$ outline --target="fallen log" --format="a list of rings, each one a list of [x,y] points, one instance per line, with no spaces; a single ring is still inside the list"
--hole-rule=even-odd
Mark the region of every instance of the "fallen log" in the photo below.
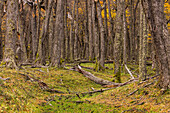
[[[122,83],[117,83],[102,79],[95,76],[91,73],[82,69],[79,65],[77,66],[73,68],[71,68],[78,72],[83,74],[83,75],[96,83],[104,86],[105,87],[117,87],[126,85],[133,82],[137,80],[138,82],[138,78],[134,78],[129,80],[129,81]]]
[[[91,73],[84,70],[78,65],[79,66],[77,66],[74,68],[75,70],[76,71],[83,74],[83,75],[96,83],[102,85],[113,85],[113,84],[118,86],[119,84],[120,86],[120,83],[116,83],[106,80],[99,78],[95,76]]]

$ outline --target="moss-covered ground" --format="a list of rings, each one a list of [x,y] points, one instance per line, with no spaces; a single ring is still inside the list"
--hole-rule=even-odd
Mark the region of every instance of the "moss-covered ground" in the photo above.
[[[9,113],[17,112],[26,113],[24,112],[33,113],[94,113],[106,113],[104,112],[116,113],[166,113],[170,112],[170,96],[168,91],[163,94],[162,95],[161,91],[157,86],[157,81],[151,85],[145,88],[142,87],[148,83],[152,83],[156,79],[152,79],[139,85],[139,82],[135,82],[131,84],[124,86],[116,88],[100,93],[89,94],[83,95],[79,93],[92,91],[91,87],[97,90],[98,89],[104,89],[101,85],[97,84],[90,80],[86,78],[81,74],[77,72],[69,70],[53,68],[34,68],[24,67],[25,69],[19,71],[5,68],[0,68],[0,77],[5,78],[10,77],[10,80],[5,80],[7,81],[0,80],[0,112]],[[48,88],[59,90],[64,92],[64,94],[53,93],[45,91],[41,89],[36,81],[28,80],[21,74],[26,74],[32,77],[42,81],[46,83],[50,87]],[[101,78],[106,79],[111,81],[116,78],[114,78],[113,70],[106,69],[105,71],[99,72],[95,72],[92,70],[84,69]],[[121,78],[123,83],[129,79],[130,79],[130,75],[123,72]],[[135,73],[137,73],[137,66],[129,66],[130,70]],[[150,67],[148,67],[148,74],[152,76],[155,75],[154,71],[151,71]],[[80,64],[83,66],[94,67],[94,64],[87,63],[85,64]],[[139,90],[132,95],[126,96],[138,88]],[[105,65],[110,68],[114,68],[112,64]],[[75,94],[79,94],[78,96]]]

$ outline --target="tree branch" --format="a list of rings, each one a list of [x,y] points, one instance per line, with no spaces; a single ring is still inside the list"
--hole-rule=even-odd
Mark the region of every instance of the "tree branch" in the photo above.
[[[132,79],[134,79],[134,77],[131,72],[128,68],[126,64],[125,63],[125,67],[128,72],[131,76]]]

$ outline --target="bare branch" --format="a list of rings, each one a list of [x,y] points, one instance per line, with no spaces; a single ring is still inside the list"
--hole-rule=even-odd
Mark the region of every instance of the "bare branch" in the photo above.
[[[131,76],[132,79],[134,79],[134,77],[131,72],[128,68],[126,64],[125,63],[125,67],[128,72]]]

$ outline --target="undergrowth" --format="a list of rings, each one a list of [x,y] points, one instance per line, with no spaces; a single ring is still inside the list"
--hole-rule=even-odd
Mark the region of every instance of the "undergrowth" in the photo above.
[[[165,94],[160,94],[161,90],[157,87],[157,83],[156,79],[152,79],[139,85],[139,81],[122,87],[114,88],[110,90],[100,93],[82,95],[81,92],[87,92],[92,91],[92,88],[96,90],[99,89],[104,89],[101,85],[97,84],[90,80],[86,78],[81,74],[77,72],[69,70],[53,68],[34,68],[24,67],[25,69],[18,71],[4,68],[0,68],[0,77],[5,78],[10,77],[10,80],[5,80],[7,81],[0,80],[0,112],[26,112],[33,113],[37,112],[42,113],[81,113],[79,112],[88,113],[103,113],[107,112],[114,113],[134,113],[132,112],[141,113],[155,113],[162,112],[162,113],[170,111],[169,107],[170,105],[169,100],[170,102],[169,89]],[[21,74],[26,74],[43,82],[47,84],[49,88],[58,90],[64,92],[64,94],[52,93],[46,91],[40,88],[36,81],[29,80]],[[92,73],[96,76],[104,79],[112,81],[114,78],[113,70],[109,69],[105,69],[105,71],[99,72],[95,72],[92,70],[84,69]],[[126,72],[121,74],[122,83],[130,79],[130,75]],[[128,66],[132,72],[138,73],[137,66],[134,69],[134,66],[128,65]],[[155,73],[148,66],[148,72],[150,76],[153,76]],[[94,67],[94,64],[87,63],[89,64],[81,64],[84,66],[90,67]],[[153,84],[147,87],[143,88],[143,86],[154,81],[156,81]],[[132,95],[127,95],[137,89],[140,89]],[[112,68],[113,64],[107,64],[107,67]]]

